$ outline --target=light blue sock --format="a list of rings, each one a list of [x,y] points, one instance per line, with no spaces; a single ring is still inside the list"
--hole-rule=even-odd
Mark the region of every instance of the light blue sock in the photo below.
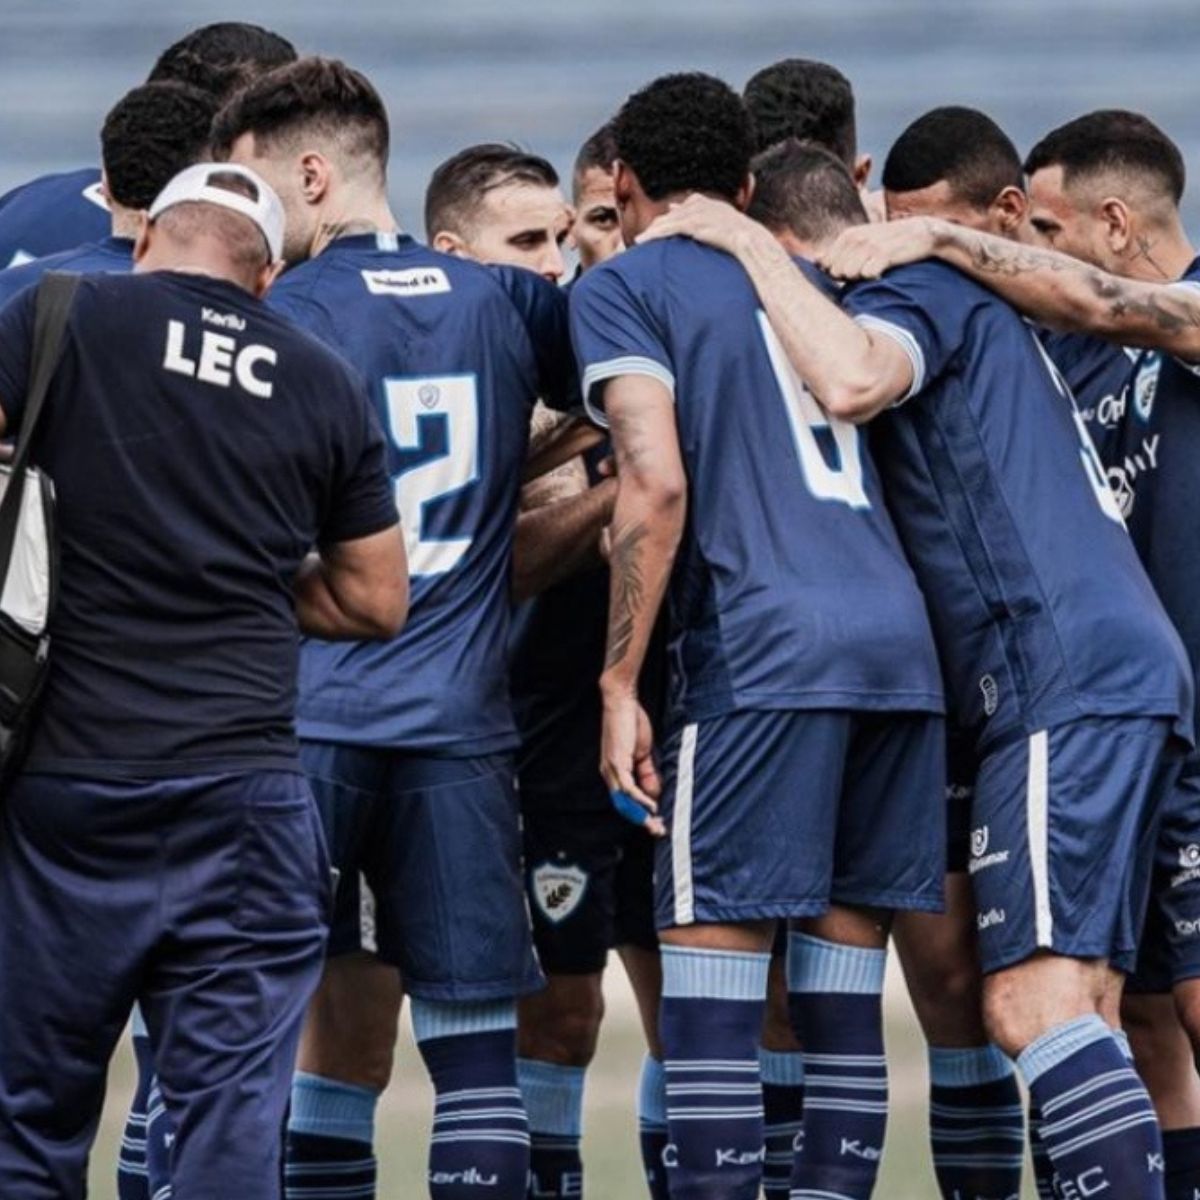
[[[373,1150],[374,1118],[379,1094],[374,1090],[299,1071],[293,1080],[285,1149],[285,1200],[372,1200],[377,1186],[377,1165]]]
[[[517,1076],[529,1123],[530,1143],[531,1195],[543,1200],[564,1200],[583,1196],[583,1179],[580,1149],[584,1087],[586,1069],[522,1058],[517,1059]]]

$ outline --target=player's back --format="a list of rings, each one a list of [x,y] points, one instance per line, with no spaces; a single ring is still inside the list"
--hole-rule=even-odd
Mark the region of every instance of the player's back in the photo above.
[[[879,422],[874,440],[895,516],[928,597],[958,721],[991,740],[1015,729],[1036,730],[1087,715],[1156,715],[1175,719],[1178,731],[1188,733],[1191,722],[1191,678],[1181,645],[1139,562],[1074,401],[1031,327],[992,293],[941,263],[917,263],[852,291],[846,303],[864,324],[894,335],[914,358],[914,396]]]
[[[673,239],[639,246],[587,273],[572,292],[572,325],[584,370],[584,391],[590,402],[597,400],[596,385],[613,376],[641,373],[659,378],[673,388],[680,445],[690,482],[688,523],[671,582],[671,610],[676,629],[674,691],[691,720],[736,709],[811,708],[941,710],[940,680],[925,607],[883,502],[879,481],[865,444],[852,425],[830,420],[794,376],[741,268],[728,256],[684,239]],[[830,287],[810,266],[803,267],[822,287]]]
[[[100,240],[44,256],[0,272],[0,307],[26,288],[35,284],[49,271],[65,271],[82,274],[99,273],[127,273],[133,266],[133,240],[126,238],[110,236]]]
[[[34,457],[56,483],[61,544],[61,594],[53,623],[54,657],[30,761],[31,769],[128,776],[225,769],[235,761],[245,769],[295,769],[294,708],[297,644],[292,582],[316,539],[345,540],[382,529],[378,499],[358,489],[367,459],[382,468],[382,442],[360,383],[343,361],[232,283],[189,273],[84,276],[79,285],[59,369],[48,397]],[[18,416],[28,372],[35,292],[30,289],[3,310],[0,398],[9,417]],[[364,525],[349,508],[371,502]]]
[[[544,315],[549,339],[565,342],[565,324],[555,289],[527,271],[486,268],[430,251],[404,235],[368,235],[339,238],[312,261],[293,270],[278,284],[272,300],[282,311],[336,347],[367,381],[389,440],[389,463],[409,554],[411,597],[408,625],[389,644],[306,643],[302,657],[300,717],[301,736],[317,740],[475,755],[511,748],[515,743],[505,664],[510,600],[511,547],[532,402],[549,383],[535,329]]]
[[[100,171],[94,167],[41,176],[11,190],[0,198],[0,268],[15,265],[101,239],[109,233],[111,215],[100,190]]]

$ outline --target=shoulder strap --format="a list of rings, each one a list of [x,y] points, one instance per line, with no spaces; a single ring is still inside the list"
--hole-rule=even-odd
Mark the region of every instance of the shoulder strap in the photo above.
[[[48,272],[42,277],[37,290],[29,383],[20,428],[10,469],[9,481],[0,505],[0,590],[7,575],[13,551],[32,442],[43,410],[45,397],[60,360],[67,321],[80,278],[76,273]]]

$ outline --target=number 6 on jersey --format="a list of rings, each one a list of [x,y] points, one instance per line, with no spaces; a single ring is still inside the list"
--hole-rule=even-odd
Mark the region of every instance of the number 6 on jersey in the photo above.
[[[456,566],[471,546],[472,536],[434,537],[425,528],[430,519],[426,506],[465,489],[479,478],[479,416],[476,381],[472,374],[405,379],[393,378],[384,380],[390,435],[403,463],[394,478],[396,502],[402,521],[411,576],[428,576],[446,573]]]

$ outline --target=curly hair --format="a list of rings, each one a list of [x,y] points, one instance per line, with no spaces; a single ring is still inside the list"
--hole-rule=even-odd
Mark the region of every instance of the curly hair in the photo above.
[[[611,125],[619,159],[632,169],[649,199],[660,200],[675,194],[698,190],[732,199],[746,181],[754,147],[750,118],[739,95],[722,81],[700,72],[664,75],[628,98]]]
[[[154,82],[130,90],[108,113],[101,131],[102,158],[109,194],[118,205],[133,209],[148,209],[156,196],[179,171],[201,159],[208,149],[210,129],[219,101],[209,93],[180,82]]]
[[[851,84],[844,74],[831,65],[813,60],[793,58],[780,61],[757,72],[745,85],[744,98],[754,124],[757,150],[762,151],[789,138],[818,143],[836,155],[853,171],[857,151],[855,101]]]

